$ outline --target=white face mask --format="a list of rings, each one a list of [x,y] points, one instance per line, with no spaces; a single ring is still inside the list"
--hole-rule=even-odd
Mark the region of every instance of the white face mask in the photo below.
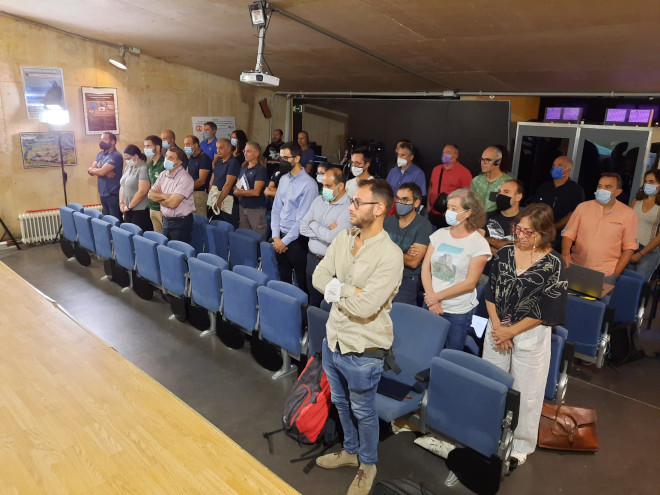
[[[127,166],[134,166],[136,165],[136,161],[132,159],[127,159],[126,162]]]
[[[351,169],[352,174],[356,177],[360,176],[363,173],[364,169],[365,168],[352,166]]]
[[[397,166],[401,168],[402,167],[406,166],[408,162],[407,161],[405,158],[399,158],[401,157],[397,158]]]

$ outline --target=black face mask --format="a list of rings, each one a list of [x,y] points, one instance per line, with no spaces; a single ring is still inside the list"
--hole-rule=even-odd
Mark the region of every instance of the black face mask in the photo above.
[[[112,146],[112,145],[103,141],[101,141],[99,142],[99,146],[102,150],[106,151],[109,150]]]
[[[283,160],[284,161],[280,161],[280,167],[281,174],[285,174],[291,171],[293,167],[291,163]]]
[[[511,208],[511,197],[502,194],[498,194],[496,197],[496,206],[498,210],[502,211]]]

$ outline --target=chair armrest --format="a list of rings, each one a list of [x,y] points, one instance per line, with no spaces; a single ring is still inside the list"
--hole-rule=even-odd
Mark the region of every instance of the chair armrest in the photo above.
[[[518,423],[520,403],[520,392],[516,390],[509,388],[507,394],[505,406],[505,413],[510,410],[512,413],[512,419],[510,427],[513,432],[516,428]]]
[[[430,368],[418,372],[415,376],[415,379],[420,382],[424,383],[428,383],[429,382],[430,374]]]
[[[572,370],[572,366],[576,343],[572,342],[566,341],[562,352],[562,362],[566,362],[566,370],[567,374],[570,374]]]

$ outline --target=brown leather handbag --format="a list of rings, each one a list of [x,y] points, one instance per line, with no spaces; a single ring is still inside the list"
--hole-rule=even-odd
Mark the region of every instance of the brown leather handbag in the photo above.
[[[596,431],[597,414],[595,409],[571,406],[565,404],[553,405],[544,403],[539,424],[538,447],[549,449],[583,452],[595,452],[599,449]]]

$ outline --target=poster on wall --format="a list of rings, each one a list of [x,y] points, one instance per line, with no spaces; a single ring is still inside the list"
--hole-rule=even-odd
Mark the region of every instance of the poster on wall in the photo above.
[[[234,117],[192,117],[193,134],[201,141],[204,139],[203,134],[204,123],[211,121],[215,123],[217,127],[216,138],[225,138],[230,139],[232,133],[236,128]]]
[[[86,135],[102,134],[105,132],[111,132],[119,135],[118,105],[116,88],[92,87],[82,87],[82,96]]]
[[[21,72],[23,75],[23,87],[25,91],[25,105],[27,108],[28,119],[38,119],[39,115],[46,105],[58,105],[64,110],[66,110],[66,100],[64,97],[64,84],[62,76],[62,69],[55,67],[27,67],[21,64]]]
[[[24,169],[32,168],[61,167],[62,160],[66,166],[73,166],[77,164],[74,131],[61,131],[59,132],[31,132],[19,133],[20,138]]]

